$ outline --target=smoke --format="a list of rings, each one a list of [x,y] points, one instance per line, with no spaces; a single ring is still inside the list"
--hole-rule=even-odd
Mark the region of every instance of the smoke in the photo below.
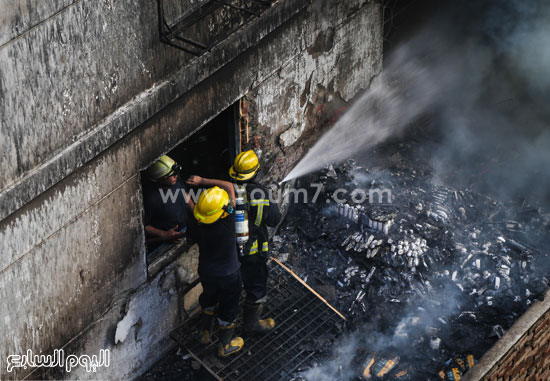
[[[547,128],[550,118],[550,110],[547,106],[550,96],[550,46],[547,42],[550,35],[550,6],[539,0],[526,2],[517,0],[485,1],[476,2],[448,2],[431,20],[430,25],[396,48],[386,59],[386,65],[381,74],[373,80],[370,87],[341,118],[311,149],[284,180],[296,178],[351,157],[361,156],[377,145],[391,138],[402,136],[406,129],[421,117],[430,119],[429,129],[438,140],[436,147],[431,153],[435,181],[451,182],[456,186],[468,186],[475,182],[477,190],[505,198],[522,196],[535,200],[550,200],[550,176],[548,163],[550,158],[550,132]]]
[[[548,3],[540,0],[525,1],[513,0],[494,2],[490,10],[488,20],[483,26],[496,48],[496,53],[501,55],[513,67],[517,67],[517,73],[527,82],[529,89],[547,97],[550,93],[550,76],[548,70],[550,63],[550,48],[547,43],[550,32],[550,25],[548,21],[550,14]]]
[[[384,70],[373,80],[369,88],[336,123],[332,128],[323,135],[290,173],[286,176],[285,181],[305,175],[331,164],[336,164],[374,146],[403,131],[405,127],[427,110],[430,106],[435,104],[448,84],[456,81],[456,74],[451,71],[440,70],[445,66],[431,67],[425,62],[443,57],[434,57],[420,37],[398,48],[389,59]],[[433,76],[438,77],[438,86],[433,85]],[[433,41],[434,44],[439,44],[443,41]]]
[[[340,339],[340,342],[335,345],[334,350],[332,354],[331,359],[321,365],[315,366],[309,369],[302,375],[306,380],[317,381],[349,380],[353,378],[356,372],[355,367],[352,366],[352,362],[356,354],[359,343],[358,337],[354,335],[350,335]]]
[[[550,77],[550,4],[540,0],[508,0],[450,3],[439,12],[431,24],[399,47],[386,59],[386,67],[348,111],[312,148],[284,180],[299,177],[328,165],[338,163],[348,158],[360,156],[382,142],[401,135],[420,118],[429,116],[430,123],[424,135],[430,135],[430,156],[426,158],[432,165],[434,182],[446,182],[458,187],[474,187],[479,191],[507,200],[520,197],[545,206],[550,202]],[[433,327],[444,324],[439,318],[447,314],[456,314],[461,304],[456,290],[434,289],[432,293],[391,317],[397,324],[383,329],[370,325],[362,326],[343,340],[341,346],[336,347],[331,360],[307,371],[303,376],[309,380],[349,380],[356,376],[360,365],[356,359],[361,350],[401,352],[409,340],[428,337]],[[361,181],[372,181],[371,175],[364,174]]]
[[[549,129],[550,111],[547,106],[550,94],[550,48],[547,43],[550,32],[550,6],[540,1],[485,1],[461,8],[459,22],[468,18],[461,28],[445,29],[444,34],[451,45],[467,40],[467,45],[463,45],[460,63],[462,80],[453,84],[453,96],[433,111],[435,124],[443,137],[431,160],[436,180],[450,181],[456,186],[473,186],[479,191],[505,199],[521,197],[547,204],[550,199],[549,194],[550,177],[548,173],[550,133]],[[457,9],[453,8],[447,13],[456,15]]]
[[[439,328],[443,324],[445,317],[456,313],[460,308],[460,294],[456,288],[445,286],[443,288],[424,295],[418,295],[417,300],[407,304],[405,310],[399,310],[399,315],[393,315],[397,309],[387,308],[380,306],[380,310],[371,313],[387,313],[391,316],[380,316],[385,320],[395,322],[387,327],[376,326],[374,322],[365,324],[354,331],[344,336],[335,346],[329,360],[307,370],[302,375],[307,381],[326,381],[333,380],[346,381],[356,379],[362,370],[365,360],[369,354],[377,353],[377,359],[387,356],[395,357],[400,355],[402,360],[406,357],[407,362],[416,357],[423,357],[422,362],[430,361],[426,353],[418,354],[410,353],[415,340],[426,340],[432,336],[435,342],[439,344],[437,336]],[[440,349],[434,348],[434,352]]]

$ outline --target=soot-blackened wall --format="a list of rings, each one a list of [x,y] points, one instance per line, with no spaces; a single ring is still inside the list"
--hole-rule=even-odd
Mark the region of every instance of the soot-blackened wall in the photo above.
[[[27,377],[128,378],[138,375],[160,357],[170,341],[166,335],[196,303],[197,291],[182,299],[177,291],[194,277],[196,254],[188,253],[150,280],[147,275],[142,221],[142,202],[139,173],[157,157],[173,148],[243,95],[251,103],[251,127],[265,169],[274,168],[271,178],[279,181],[312,141],[311,132],[324,129],[358,91],[365,88],[381,68],[382,18],[380,5],[372,1],[282,0],[207,53],[197,58],[158,42],[156,3],[151,1],[69,0],[58,2],[9,1],[2,13],[0,52],[0,139],[6,148],[0,151],[0,297],[4,306],[0,313],[0,379]],[[69,375],[58,369],[16,368],[7,373],[7,356],[24,354],[29,348],[36,354],[49,354],[62,347],[66,354],[98,354],[100,349],[111,350],[111,365],[92,374],[77,366]]]

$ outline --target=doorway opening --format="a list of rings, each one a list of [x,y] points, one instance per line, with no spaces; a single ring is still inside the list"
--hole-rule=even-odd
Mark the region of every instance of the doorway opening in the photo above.
[[[202,177],[229,180],[228,170],[240,149],[239,102],[229,107],[180,144],[175,147],[166,154],[182,167],[179,173],[179,184],[185,184],[185,180],[192,175],[197,175]],[[154,220],[144,221],[144,225],[146,241],[147,262],[149,277],[153,277],[181,254],[189,249],[185,239],[177,241],[160,241],[147,233],[146,223],[150,223],[153,228],[166,231],[166,226],[162,226],[162,217],[158,211],[165,207],[162,204],[160,209],[151,211],[157,213]],[[152,197],[159,198],[161,188],[158,184],[149,180],[146,170],[141,172],[141,183],[143,191],[145,215],[150,211],[145,210],[156,204],[149,202]],[[174,208],[187,209],[185,197],[179,193]],[[178,225],[178,231],[185,231],[185,226]],[[193,218],[190,210],[185,209],[189,211],[187,218]],[[198,189],[194,189],[192,194],[197,194]],[[156,200],[157,204],[162,201]],[[170,202],[174,202],[167,198]]]
[[[238,114],[238,104],[229,107],[186,140],[166,154],[182,166],[181,178],[185,179],[192,175],[198,175],[202,177],[228,180],[228,170],[232,163],[236,154],[236,117]]]

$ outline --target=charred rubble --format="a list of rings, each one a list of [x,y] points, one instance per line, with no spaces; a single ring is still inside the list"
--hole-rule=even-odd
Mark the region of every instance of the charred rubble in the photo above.
[[[431,176],[406,167],[393,167],[377,170],[362,167],[351,160],[336,168],[329,167],[320,173],[299,179],[297,188],[320,182],[324,187],[315,202],[292,204],[285,222],[273,240],[273,255],[287,263],[304,279],[319,290],[338,309],[348,317],[348,330],[358,342],[350,366],[333,373],[336,378],[349,379],[373,377],[387,379],[452,379],[465,372],[513,323],[532,303],[541,297],[549,284],[547,273],[549,215],[536,208],[496,200],[468,189],[455,189],[434,183]],[[384,189],[391,190],[391,200],[372,200],[356,203],[359,198],[352,193],[355,189]],[[339,188],[348,191],[338,196],[346,201],[338,204],[332,196]],[[333,353],[327,347],[327,361],[338,364]],[[308,194],[315,194],[313,187]]]

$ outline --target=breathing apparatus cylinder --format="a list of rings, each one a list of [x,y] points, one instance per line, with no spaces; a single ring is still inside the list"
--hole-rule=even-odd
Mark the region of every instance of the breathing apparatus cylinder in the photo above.
[[[236,194],[235,217],[236,238],[238,247],[239,247],[240,255],[244,255],[244,245],[248,242],[249,236],[248,217],[248,213],[247,209],[248,203],[245,186],[244,185],[234,184],[235,194]]]

